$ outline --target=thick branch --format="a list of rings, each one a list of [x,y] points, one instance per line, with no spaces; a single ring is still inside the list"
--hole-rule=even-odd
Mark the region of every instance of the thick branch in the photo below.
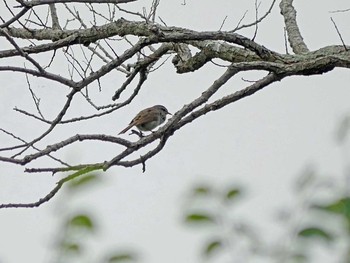
[[[61,29],[61,27],[59,23],[59,19],[57,14],[57,10],[55,4],[53,3],[51,4],[49,4],[50,11],[52,23],[52,28],[55,29]]]
[[[11,36],[20,38],[42,40],[55,40],[65,38],[73,34],[77,36],[76,40],[70,44],[79,43],[90,43],[102,39],[119,35],[119,36],[132,35],[142,37],[148,37],[148,44],[168,42],[177,42],[212,40],[221,40],[242,46],[254,52],[259,56],[265,58],[272,56],[278,56],[278,54],[241,35],[235,33],[218,31],[200,32],[182,28],[174,27],[166,27],[154,24],[149,24],[145,22],[131,22],[121,18],[114,22],[101,26],[95,26],[89,29],[71,30],[59,31],[61,30],[43,29],[34,29],[30,31],[23,29],[13,28],[9,28],[8,32]]]
[[[296,11],[293,6],[293,0],[282,0],[280,4],[281,14],[283,15],[287,32],[288,34],[288,39],[291,46],[295,54],[307,53],[309,50],[305,44],[296,21]]]
[[[52,4],[59,3],[88,3],[92,4],[97,3],[95,4],[109,3],[114,4],[127,3],[136,1],[138,0],[43,0],[23,1],[17,1],[21,3],[21,5],[22,5],[26,7],[32,7],[42,5]]]

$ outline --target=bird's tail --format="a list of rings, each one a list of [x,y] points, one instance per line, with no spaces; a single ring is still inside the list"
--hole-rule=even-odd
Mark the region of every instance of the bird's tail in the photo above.
[[[118,135],[122,134],[126,132],[134,126],[130,124],[129,126],[128,126],[120,132],[119,133]]]

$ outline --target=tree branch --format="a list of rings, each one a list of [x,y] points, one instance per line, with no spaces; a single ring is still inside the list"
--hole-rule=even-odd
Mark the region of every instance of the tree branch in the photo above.
[[[283,15],[285,23],[285,27],[288,35],[288,39],[291,46],[295,54],[298,54],[307,53],[309,50],[305,44],[296,21],[296,11],[293,6],[293,0],[282,0],[280,3],[281,14]]]
[[[43,5],[61,3],[100,3],[98,4],[107,3],[114,4],[127,3],[136,1],[138,0],[34,0],[30,1],[16,0],[23,6],[29,8],[36,6]]]

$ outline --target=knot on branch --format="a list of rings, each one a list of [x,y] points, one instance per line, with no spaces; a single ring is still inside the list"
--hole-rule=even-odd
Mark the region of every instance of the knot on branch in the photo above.
[[[174,48],[177,54],[176,54],[172,60],[173,65],[176,67],[177,73],[181,73],[192,72],[202,67],[202,66],[213,58],[212,53],[209,49],[203,49],[199,52],[192,56],[191,52],[187,44],[174,44]]]

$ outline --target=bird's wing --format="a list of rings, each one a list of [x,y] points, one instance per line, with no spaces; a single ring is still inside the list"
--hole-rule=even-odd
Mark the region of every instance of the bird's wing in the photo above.
[[[155,112],[151,109],[146,109],[142,111],[131,121],[130,125],[135,125],[135,126],[144,124],[152,121],[156,121],[157,119],[157,112]]]
[[[142,125],[142,124],[157,120],[157,113],[155,112],[151,112],[153,111],[150,107],[139,112],[136,117],[132,120],[126,128],[119,133],[120,134],[124,133],[134,126]]]

